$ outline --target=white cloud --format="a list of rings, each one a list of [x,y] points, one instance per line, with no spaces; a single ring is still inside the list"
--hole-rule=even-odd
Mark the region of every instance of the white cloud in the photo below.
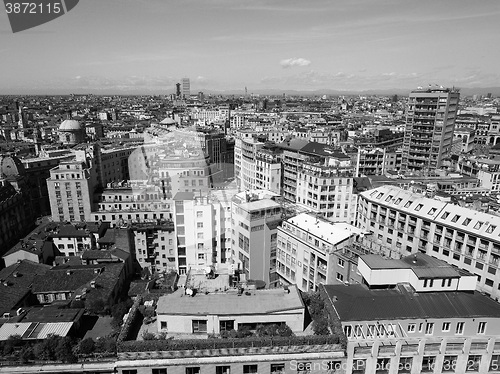
[[[288,58],[290,59],[285,59],[280,61],[280,65],[284,68],[288,68],[297,66],[301,67],[310,65],[311,63],[312,62],[308,60],[303,58]]]

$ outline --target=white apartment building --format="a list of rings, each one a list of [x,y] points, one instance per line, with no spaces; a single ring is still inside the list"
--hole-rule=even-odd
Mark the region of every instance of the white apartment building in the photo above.
[[[232,239],[231,243],[232,261],[236,268],[246,275],[247,279],[262,280],[268,285],[275,285],[276,280],[275,271],[277,230],[282,218],[282,207],[277,200],[281,196],[270,191],[260,190],[251,190],[238,193],[233,197],[231,210],[232,224]]]
[[[191,192],[178,192],[174,198],[174,220],[177,239],[177,251],[178,257],[177,261],[179,274],[185,274],[191,268],[205,268],[220,263],[225,262],[227,258],[226,247],[226,241],[220,238],[225,238],[226,230],[226,226],[225,213],[221,213],[222,205],[217,201],[212,200],[209,196],[197,196]]]
[[[317,290],[320,284],[343,283],[349,281],[350,277],[336,270],[338,265],[342,268],[351,266],[338,254],[343,253],[343,249],[348,248],[362,236],[363,231],[346,223],[333,223],[307,213],[302,213],[283,222],[282,226],[278,228],[276,269],[281,282],[287,284],[296,284],[301,291]]]
[[[394,186],[383,186],[363,192],[359,196],[357,227],[373,233],[372,240],[385,248],[385,255],[395,258],[418,252],[425,253],[476,275],[477,279],[477,289],[496,299],[500,299],[500,273],[498,267],[500,263],[500,219],[496,216],[473,210],[436,199],[431,199]]]
[[[265,144],[256,140],[251,136],[241,136],[235,139],[234,161],[235,159],[235,177],[240,191],[256,189],[256,163],[255,163],[257,151]]]
[[[85,162],[71,161],[62,162],[56,167],[50,170],[50,176],[47,180],[47,184],[49,196],[52,220],[56,222],[65,221],[75,222],[76,221],[87,221],[91,220],[91,211],[93,207],[92,200],[92,196],[97,183],[96,175],[92,168],[88,166]]]

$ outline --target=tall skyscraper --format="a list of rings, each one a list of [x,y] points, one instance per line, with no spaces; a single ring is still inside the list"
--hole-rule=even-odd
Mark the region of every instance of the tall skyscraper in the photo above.
[[[450,152],[453,140],[453,135],[459,100],[459,90],[440,87],[430,87],[426,89],[419,88],[410,93],[406,118],[406,124],[403,148],[402,171],[429,171],[441,167],[443,158]]]
[[[190,82],[189,78],[182,78],[181,82],[182,84],[182,95],[184,99],[188,99],[190,96]]]

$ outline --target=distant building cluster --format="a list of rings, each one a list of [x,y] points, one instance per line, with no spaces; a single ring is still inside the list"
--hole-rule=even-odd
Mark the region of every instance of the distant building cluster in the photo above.
[[[500,372],[500,100],[493,97],[461,97],[458,89],[433,86],[412,90],[407,97],[355,96],[264,96],[252,94],[225,96],[195,91],[195,81],[182,77],[169,95],[132,97],[84,95],[0,98],[0,343],[0,372],[95,372],[129,374],[333,373],[360,374]]]

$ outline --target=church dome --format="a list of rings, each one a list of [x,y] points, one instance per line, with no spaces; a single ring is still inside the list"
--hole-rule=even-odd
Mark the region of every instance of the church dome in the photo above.
[[[167,125],[175,125],[178,123],[175,120],[169,117],[166,118],[160,122],[160,124]]]
[[[69,119],[62,122],[59,128],[60,131],[79,131],[82,129],[81,125],[78,121]]]
[[[0,155],[0,178],[4,178],[15,177],[19,176],[24,175],[25,171],[24,166],[20,160],[20,159],[15,156],[4,155]]]

